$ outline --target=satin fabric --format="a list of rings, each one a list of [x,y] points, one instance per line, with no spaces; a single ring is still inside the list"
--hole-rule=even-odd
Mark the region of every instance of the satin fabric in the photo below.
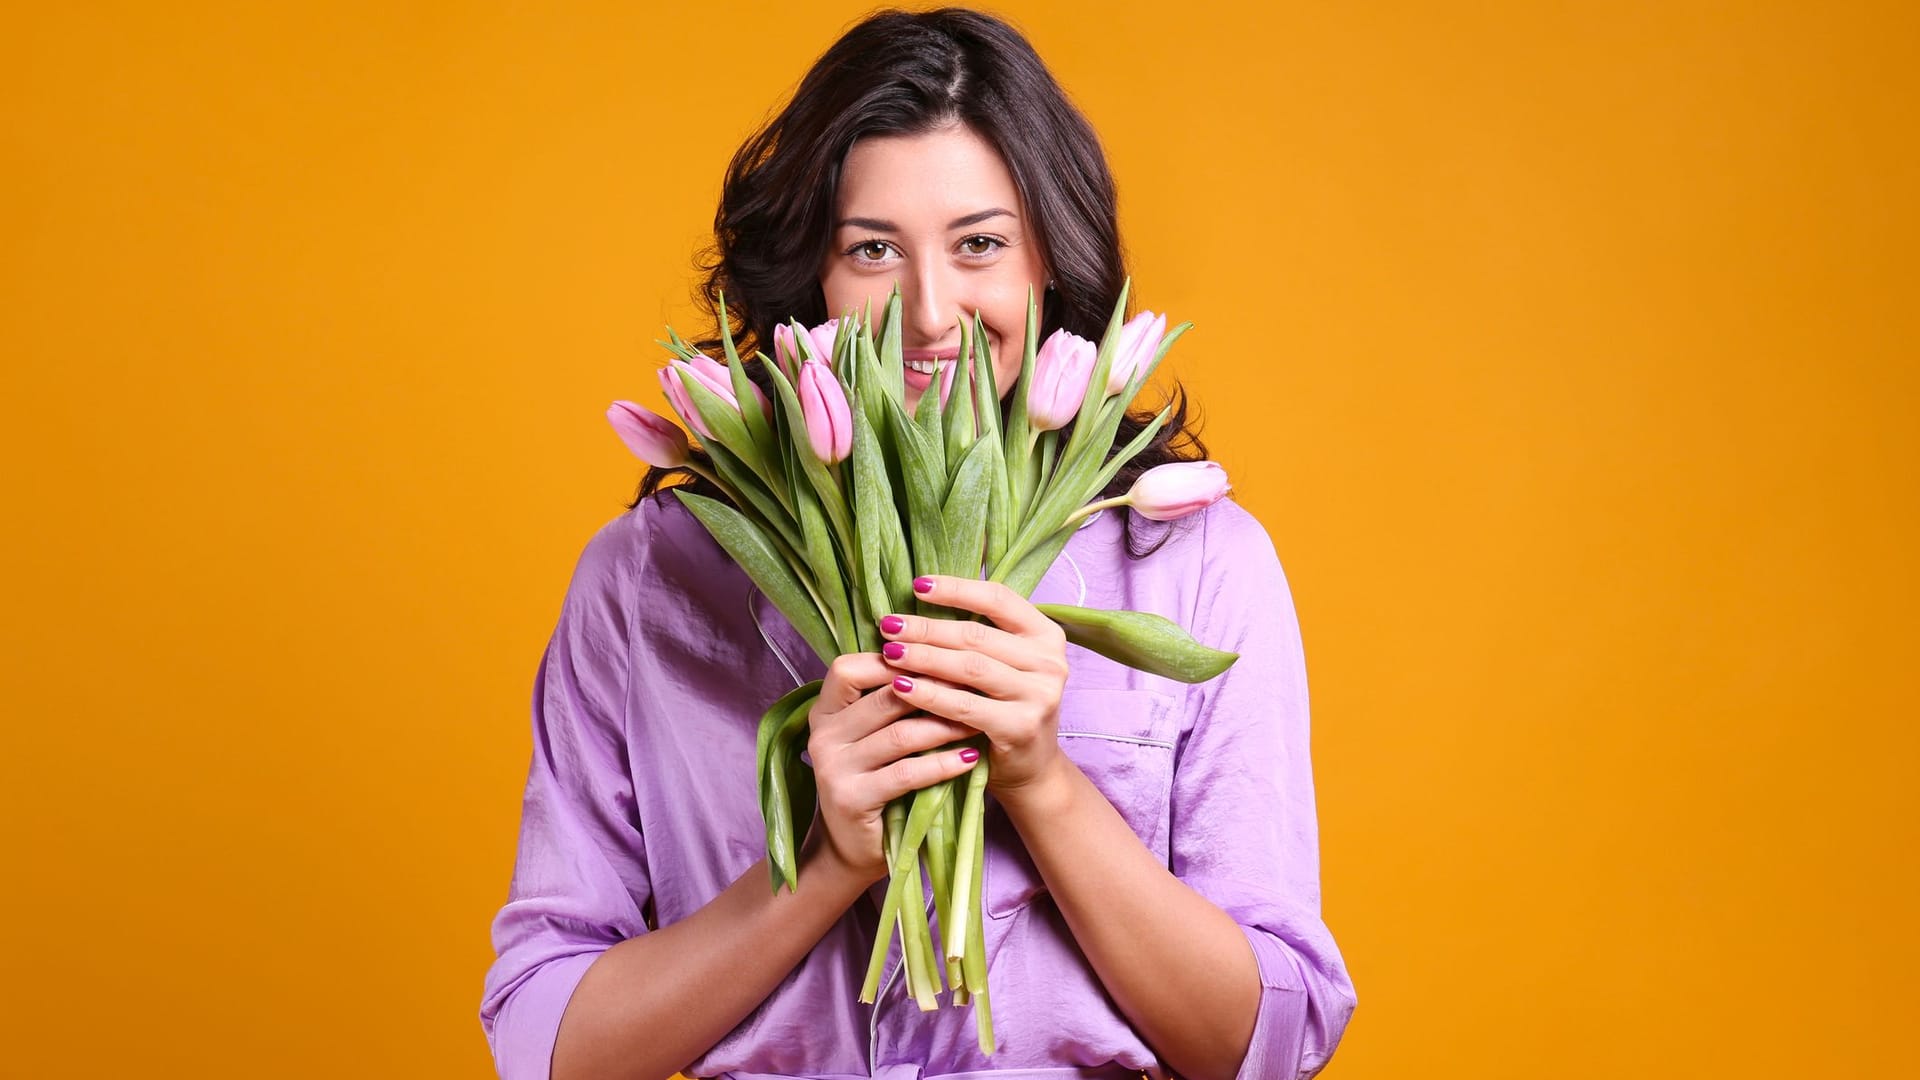
[[[757,721],[767,705],[795,685],[824,675],[825,665],[673,495],[664,494],[606,523],[583,548],[533,685],[532,748],[509,896],[490,927],[496,958],[486,974],[479,1019],[503,1080],[547,1080],[559,1020],[580,977],[607,947],[693,914],[765,855],[753,777]],[[1069,644],[1070,679],[1060,707],[1060,744],[1171,872],[1234,918],[1246,936],[1261,975],[1260,1010],[1238,1080],[1313,1077],[1333,1054],[1358,1000],[1321,910],[1305,659],[1289,586],[1266,530],[1241,507],[1227,499],[1170,526],[1135,519],[1143,538],[1173,534],[1151,557],[1129,559],[1119,514],[1102,510],[1076,532],[1031,599],[1160,613],[1241,659],[1222,676],[1191,686],[1144,674]],[[772,995],[683,1072],[691,1077],[924,1080],[1165,1080],[1170,1074],[1113,1004],[1072,937],[1005,813],[989,800],[982,896],[997,1049],[989,1059],[978,1051],[971,1009],[945,1007],[923,1014],[906,993],[895,944],[875,1006],[858,1003],[885,882],[848,910]]]

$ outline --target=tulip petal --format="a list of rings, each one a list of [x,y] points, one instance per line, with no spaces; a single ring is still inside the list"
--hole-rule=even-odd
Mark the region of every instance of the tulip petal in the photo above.
[[[607,418],[622,441],[635,456],[649,465],[659,468],[676,468],[685,465],[688,459],[689,445],[685,432],[669,420],[630,401],[615,401],[608,410]]]

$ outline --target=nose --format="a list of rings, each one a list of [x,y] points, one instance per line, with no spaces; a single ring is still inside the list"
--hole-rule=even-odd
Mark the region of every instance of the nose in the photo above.
[[[908,347],[930,347],[943,343],[958,344],[947,340],[957,333],[956,327],[966,308],[965,283],[962,277],[942,259],[919,259],[901,282],[905,338]]]

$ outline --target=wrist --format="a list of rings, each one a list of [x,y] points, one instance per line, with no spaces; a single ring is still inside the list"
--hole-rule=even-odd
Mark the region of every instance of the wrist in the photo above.
[[[1025,820],[1049,820],[1057,817],[1075,795],[1077,784],[1084,776],[1075,762],[1063,752],[1058,752],[1035,775],[1017,786],[993,791],[995,797],[1017,828]]]
[[[884,866],[867,872],[848,861],[826,836],[824,828],[816,828],[804,842],[799,861],[799,875],[802,880],[817,879],[824,881],[828,890],[846,893],[849,905],[871,885],[885,877]]]

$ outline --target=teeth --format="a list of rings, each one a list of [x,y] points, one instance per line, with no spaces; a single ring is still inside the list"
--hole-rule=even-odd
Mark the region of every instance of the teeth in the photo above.
[[[905,365],[909,368],[915,371],[926,374],[932,374],[934,370],[934,361],[930,360],[920,361],[905,361]]]

